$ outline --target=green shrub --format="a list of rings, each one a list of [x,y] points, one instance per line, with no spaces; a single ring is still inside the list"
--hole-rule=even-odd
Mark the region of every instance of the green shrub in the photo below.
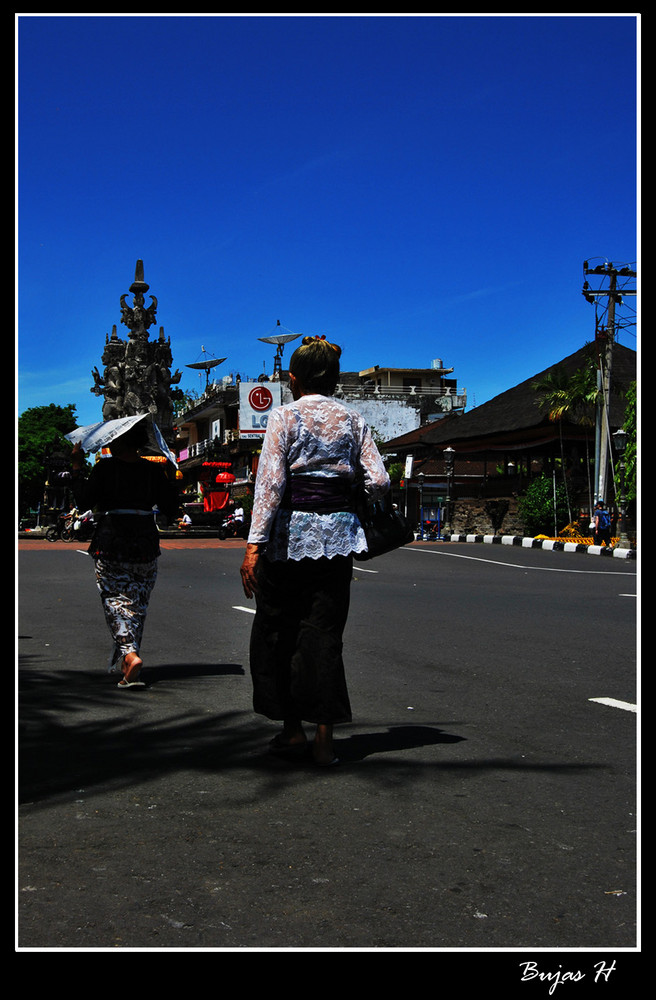
[[[524,522],[525,532],[528,537],[543,534],[552,537],[556,535],[558,531],[568,523],[568,507],[566,490],[562,484],[555,484],[555,503],[556,509],[554,518],[554,483],[552,478],[543,476],[532,481],[518,503],[520,515]]]

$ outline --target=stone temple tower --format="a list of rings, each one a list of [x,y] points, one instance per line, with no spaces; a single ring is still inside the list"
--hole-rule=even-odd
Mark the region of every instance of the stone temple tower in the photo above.
[[[127,302],[127,293],[120,296],[121,322],[129,331],[127,340],[118,337],[115,324],[111,336],[107,335],[105,347],[101,360],[104,367],[102,376],[97,367],[92,370],[94,385],[90,391],[104,398],[102,410],[103,420],[151,413],[169,447],[173,444],[173,386],[180,382],[182,373],[178,370],[171,375],[172,355],[169,338],[164,339],[164,329],[160,326],[158,339],[149,340],[149,329],[156,321],[157,299],[151,295],[151,305],[145,307],[145,294],[150,287],[144,280],[143,260],[137,260],[134,280],[129,290],[133,297],[132,307]]]

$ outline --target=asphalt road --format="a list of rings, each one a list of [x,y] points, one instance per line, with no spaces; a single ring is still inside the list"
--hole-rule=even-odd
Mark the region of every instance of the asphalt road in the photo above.
[[[620,962],[613,982],[621,984],[622,962],[638,950],[636,864],[636,563],[569,553],[457,543],[417,544],[355,568],[345,654],[354,718],[336,734],[340,765],[328,771],[271,758],[264,750],[276,727],[251,713],[248,647],[252,607],[241,591],[238,571],[244,543],[165,542],[142,649],[149,687],[121,693],[104,670],[110,644],[87,555],[69,545],[26,543],[19,553],[19,842],[17,892],[17,949],[271,950],[513,952],[513,978],[523,954],[571,949],[592,982],[592,954]]]

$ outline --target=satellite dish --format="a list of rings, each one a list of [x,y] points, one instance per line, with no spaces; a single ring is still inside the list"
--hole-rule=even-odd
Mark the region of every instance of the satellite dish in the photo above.
[[[208,358],[188,364],[185,366],[192,369],[206,370],[206,386],[209,382],[209,371],[214,367],[224,362],[227,358],[222,358],[218,359],[214,358]],[[206,354],[205,348],[201,346],[201,353]]]
[[[302,335],[289,332],[287,333],[280,333],[257,339],[262,342],[276,345],[277,349],[274,359],[274,367],[273,376],[280,375],[282,369],[281,360],[285,344],[298,338]],[[278,319],[277,326],[280,327],[280,322]]]
[[[261,342],[275,344],[281,346],[300,337],[300,334],[277,334],[268,337],[258,338]]]
[[[216,359],[188,364],[185,366],[194,369],[210,369],[226,360],[226,357],[221,359]]]

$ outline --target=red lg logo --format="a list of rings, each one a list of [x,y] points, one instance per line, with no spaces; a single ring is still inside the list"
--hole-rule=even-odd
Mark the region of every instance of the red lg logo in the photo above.
[[[259,385],[251,390],[248,397],[249,403],[252,409],[259,412],[263,412],[271,407],[273,402],[273,397],[271,391],[265,386]]]

